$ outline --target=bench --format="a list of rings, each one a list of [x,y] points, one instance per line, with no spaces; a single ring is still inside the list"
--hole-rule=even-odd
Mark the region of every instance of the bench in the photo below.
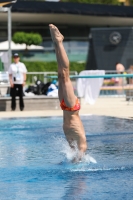
[[[121,86],[103,86],[101,87],[101,91],[106,91],[104,92],[109,91],[117,91],[117,92],[121,91],[125,92],[126,97],[126,101],[128,101],[133,100],[133,84],[127,84],[129,85]]]
[[[62,109],[60,107],[59,99],[55,97],[49,97],[42,95],[36,95],[32,97],[28,97],[24,96],[25,111],[34,111],[51,110],[58,110]],[[11,97],[0,97],[0,111],[11,111]],[[17,111],[21,110],[19,108],[19,97],[16,97],[16,111]]]

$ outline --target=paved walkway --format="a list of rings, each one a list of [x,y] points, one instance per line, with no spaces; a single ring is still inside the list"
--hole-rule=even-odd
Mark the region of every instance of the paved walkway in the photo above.
[[[125,102],[125,98],[121,98],[101,97],[100,98],[99,97],[94,105],[85,104],[83,98],[81,101],[81,106],[80,115],[94,115],[109,116],[123,118],[128,118],[133,119],[133,102],[132,100],[129,104],[126,100]],[[0,118],[23,117],[37,117],[56,116],[62,116],[62,110],[44,110],[40,111],[27,111],[19,112],[21,111],[9,112],[0,112]]]

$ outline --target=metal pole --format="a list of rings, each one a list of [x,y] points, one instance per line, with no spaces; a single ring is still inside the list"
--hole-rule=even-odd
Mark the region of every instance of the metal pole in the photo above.
[[[11,30],[12,30],[11,23],[11,9],[9,6],[8,11],[8,42],[9,46],[7,47],[9,47],[8,52],[8,56],[9,62],[8,60],[9,67],[11,63],[11,54],[12,56],[11,47],[11,39],[12,35]]]

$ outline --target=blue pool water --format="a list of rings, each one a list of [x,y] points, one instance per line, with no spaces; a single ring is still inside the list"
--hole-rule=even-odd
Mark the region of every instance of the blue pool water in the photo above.
[[[115,118],[96,116],[81,116],[86,132],[88,147],[86,159],[83,163],[77,164],[73,164],[70,162],[71,152],[63,134],[62,127],[62,117],[40,118],[10,119],[0,119],[0,200],[46,200],[44,199],[56,200],[110,200],[114,199],[119,200],[133,199],[133,129],[132,120],[128,120]],[[89,156],[93,157],[98,163],[89,163]]]

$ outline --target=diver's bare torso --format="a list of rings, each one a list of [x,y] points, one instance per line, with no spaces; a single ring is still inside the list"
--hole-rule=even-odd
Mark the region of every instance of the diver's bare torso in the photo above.
[[[82,149],[86,149],[87,148],[85,132],[81,121],[78,113],[80,112],[78,111],[63,111],[64,119],[63,129],[67,140],[72,148],[73,146],[73,142],[76,142],[79,149],[82,151]]]

